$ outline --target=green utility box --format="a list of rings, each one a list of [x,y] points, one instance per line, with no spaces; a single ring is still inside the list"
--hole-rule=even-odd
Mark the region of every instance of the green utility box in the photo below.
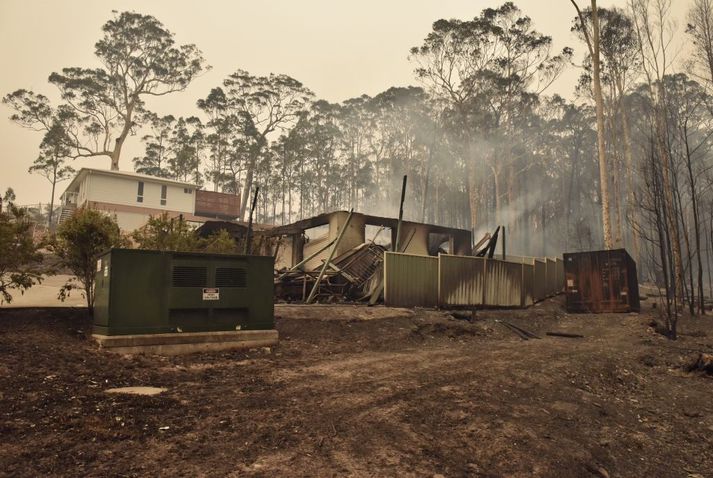
[[[274,312],[273,289],[274,258],[269,256],[250,256],[152,251],[148,250],[113,249],[97,260],[96,273],[94,318],[94,333],[103,336],[205,332],[265,330],[274,329]]]

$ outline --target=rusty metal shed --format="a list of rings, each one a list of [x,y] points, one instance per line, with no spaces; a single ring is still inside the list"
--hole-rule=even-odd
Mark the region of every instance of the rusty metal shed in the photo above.
[[[597,313],[616,313],[636,311],[640,310],[639,293],[636,264],[625,249],[618,249],[564,254],[564,261],[566,285],[566,303],[568,312]]]

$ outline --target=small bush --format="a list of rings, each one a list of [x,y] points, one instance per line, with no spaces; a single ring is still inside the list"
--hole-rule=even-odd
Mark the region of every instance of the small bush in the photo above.
[[[78,289],[82,290],[87,301],[87,306],[92,309],[94,301],[94,282],[96,261],[100,255],[113,247],[126,246],[126,241],[121,235],[120,230],[115,218],[98,211],[83,208],[77,210],[71,217],[60,225],[52,247],[60,259],[61,265],[68,268],[76,277],[65,284],[60,291],[59,298],[64,301],[72,290]]]
[[[150,218],[146,224],[132,233],[131,237],[139,249],[166,251],[189,252],[198,250],[199,246],[199,240],[194,230],[186,221],[181,218],[170,218],[166,212],[159,216]]]
[[[9,189],[4,198],[0,201],[0,205],[5,204],[4,210],[0,207],[0,303],[5,302],[10,303],[12,299],[11,290],[16,290],[22,293],[37,283],[41,283],[42,275],[35,270],[42,260],[42,256],[38,251],[39,247],[34,241],[32,235],[32,225],[28,218],[25,210],[17,208],[12,202],[14,196]]]

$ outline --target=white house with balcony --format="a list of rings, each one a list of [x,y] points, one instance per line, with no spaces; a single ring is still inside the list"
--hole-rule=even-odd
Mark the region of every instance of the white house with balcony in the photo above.
[[[60,223],[72,214],[76,208],[84,207],[102,211],[115,215],[120,228],[125,231],[132,231],[144,225],[151,216],[157,216],[165,212],[171,217],[183,216],[188,221],[202,223],[207,219],[195,216],[195,199],[197,186],[190,183],[130,172],[105,170],[90,168],[82,168],[73,179],[61,196],[62,212]]]

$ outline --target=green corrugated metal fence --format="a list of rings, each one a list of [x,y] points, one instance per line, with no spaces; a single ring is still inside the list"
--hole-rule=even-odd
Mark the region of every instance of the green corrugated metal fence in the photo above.
[[[500,307],[527,307],[540,300],[560,292],[563,287],[563,264],[561,260],[514,256],[507,256],[507,260],[441,254],[437,257],[386,252],[384,263],[384,303],[389,306],[460,307],[495,306]]]
[[[410,307],[419,306],[426,307],[434,307],[438,305],[438,273],[439,261],[437,257],[387,252],[384,259],[384,304],[389,306]]]
[[[485,301],[484,290],[487,258],[444,255],[439,255],[438,289],[438,304],[448,304],[454,306],[484,305]]]

